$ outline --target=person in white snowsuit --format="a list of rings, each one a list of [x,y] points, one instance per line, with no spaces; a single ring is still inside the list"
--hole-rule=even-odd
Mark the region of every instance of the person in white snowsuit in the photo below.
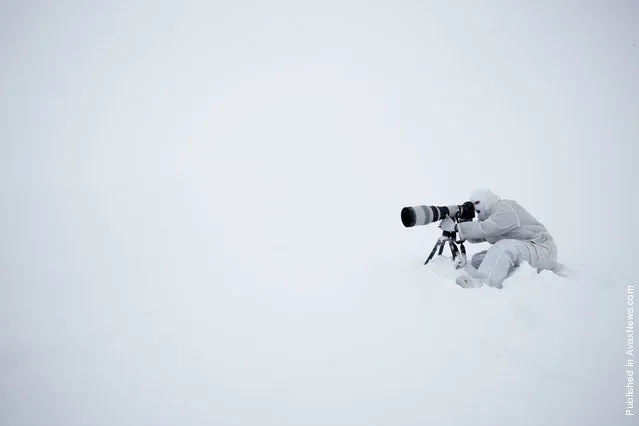
[[[513,269],[517,267],[524,261],[539,271],[556,269],[557,263],[557,247],[546,227],[515,201],[503,199],[487,188],[478,188],[471,193],[470,200],[474,206],[478,221],[456,223],[450,218],[444,219],[440,225],[443,230],[457,231],[460,239],[474,243],[487,242],[493,244],[489,249],[476,254],[472,258],[470,264],[463,267],[470,276],[463,275],[457,278],[457,284],[465,288],[480,287],[485,284],[502,289],[502,283]]]

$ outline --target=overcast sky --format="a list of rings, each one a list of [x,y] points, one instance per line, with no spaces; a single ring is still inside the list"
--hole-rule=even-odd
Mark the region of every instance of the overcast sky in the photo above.
[[[635,1],[543,1],[530,2],[330,1],[215,2],[121,1],[97,2],[2,2],[0,14],[0,271],[0,320],[6,327],[0,361],[5,369],[27,357],[75,344],[78,335],[98,339],[129,328],[125,313],[165,311],[172,303],[182,312],[190,312],[194,299],[201,302],[195,323],[206,318],[207,324],[234,314],[225,297],[267,298],[278,307],[278,290],[311,275],[315,281],[352,278],[376,265],[403,265],[404,257],[427,254],[439,233],[435,226],[407,231],[401,227],[399,211],[406,205],[463,203],[475,186],[487,186],[503,197],[517,200],[546,225],[557,240],[561,260],[605,277],[636,278],[639,147],[639,7]],[[42,392],[20,372],[2,386],[15,419],[28,418],[21,397],[28,395],[47,401],[61,370],[42,369],[51,382]],[[54,403],[41,412],[65,424],[72,403],[62,393],[58,414]],[[161,327],[172,327],[168,315]]]

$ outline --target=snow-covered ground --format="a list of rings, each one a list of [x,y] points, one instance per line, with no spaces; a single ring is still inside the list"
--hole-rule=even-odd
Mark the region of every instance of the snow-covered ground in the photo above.
[[[542,1],[530,2],[281,2],[4,2],[0,16],[0,386],[0,424],[7,426],[73,426],[212,425],[221,426],[614,425],[637,424],[625,414],[627,397],[628,345],[628,285],[636,285],[639,133],[639,8],[635,1]],[[422,265],[441,232],[435,224],[407,229],[399,221],[403,206],[461,204],[476,186],[488,186],[503,197],[516,199],[547,226],[557,240],[561,260],[576,272],[570,280],[522,266],[502,288],[460,289],[445,258]]]

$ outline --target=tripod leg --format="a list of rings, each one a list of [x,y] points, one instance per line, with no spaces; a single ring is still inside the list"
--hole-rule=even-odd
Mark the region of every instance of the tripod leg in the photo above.
[[[466,265],[467,261],[466,249],[463,243],[460,243],[461,252],[459,261],[454,263],[457,269],[458,269]]]
[[[426,260],[424,264],[425,265],[432,259],[438,247],[440,247],[440,254],[441,252],[441,247],[444,245],[441,243],[442,242],[438,240],[432,250],[430,254]]]
[[[457,257],[459,252],[459,251],[454,241],[452,239],[447,242],[449,242],[449,246],[452,254],[452,258],[454,262]]]

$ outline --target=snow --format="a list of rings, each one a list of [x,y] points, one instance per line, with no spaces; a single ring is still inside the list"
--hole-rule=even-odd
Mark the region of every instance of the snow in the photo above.
[[[636,285],[638,151],[639,41],[637,4],[625,1],[543,2],[327,2],[303,5],[293,2],[83,2],[6,4],[0,18],[1,49],[0,88],[0,423],[7,426],[278,425],[634,425],[634,417],[626,416],[628,285]],[[524,265],[504,282],[504,288],[462,289],[454,284],[454,271],[445,257],[423,264],[440,233],[435,224],[407,229],[399,221],[402,206],[461,204],[475,187],[489,187],[503,197],[516,199],[548,227],[557,241],[561,261],[575,272],[568,279]],[[468,245],[469,256],[487,245]]]

